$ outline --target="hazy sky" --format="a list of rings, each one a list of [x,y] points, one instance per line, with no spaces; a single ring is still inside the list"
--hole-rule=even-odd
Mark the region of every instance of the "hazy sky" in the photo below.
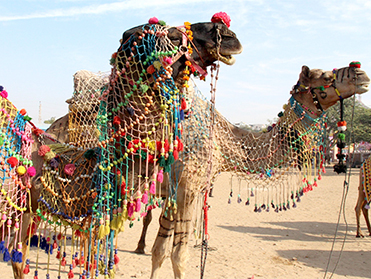
[[[237,56],[235,65],[231,66],[222,65],[217,85],[216,106],[231,122],[266,123],[274,118],[288,99],[290,89],[297,81],[302,65],[329,70],[346,66],[353,60],[360,61],[364,70],[371,76],[371,1],[365,0],[339,1],[327,0],[274,1],[268,0],[223,1],[213,0],[161,1],[153,0],[149,1],[45,0],[34,0],[18,1],[0,0],[0,84],[6,88],[10,99],[18,109],[25,108],[33,119],[34,124],[38,125],[39,105],[41,101],[41,114],[43,120],[64,115],[68,110],[65,100],[71,97],[73,92],[73,75],[76,71],[84,69],[96,72],[100,71],[105,72],[110,70],[109,60],[112,53],[117,50],[122,33],[129,28],[145,23],[153,16],[165,21],[168,25],[179,26],[186,20],[192,23],[209,21],[214,13],[222,11],[227,12],[231,18],[231,28],[237,35],[244,47],[243,53]],[[196,80],[205,96],[210,97],[209,89],[210,77],[204,82]],[[362,102],[371,107],[371,93],[362,94]]]

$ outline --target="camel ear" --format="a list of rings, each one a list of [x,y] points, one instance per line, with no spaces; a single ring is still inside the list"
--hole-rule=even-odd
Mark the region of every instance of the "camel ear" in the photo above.
[[[306,86],[308,86],[310,81],[310,70],[308,66],[304,65],[302,67],[302,72],[301,72],[299,77],[299,81]]]

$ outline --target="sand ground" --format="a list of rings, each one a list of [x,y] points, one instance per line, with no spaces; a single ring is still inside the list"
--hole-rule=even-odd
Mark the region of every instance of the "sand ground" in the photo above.
[[[234,200],[228,205],[229,185],[229,175],[221,175],[216,182],[213,197],[209,199],[209,232],[210,236],[204,278],[216,279],[227,278],[262,278],[266,279],[283,278],[287,279],[300,278],[347,278],[352,279],[371,278],[371,237],[355,238],[356,223],[354,209],[357,199],[358,175],[359,169],[352,169],[349,181],[349,190],[345,204],[345,219],[341,213],[341,218],[338,226],[339,211],[343,195],[345,174],[338,175],[329,167],[316,188],[303,197],[297,208],[278,213],[272,212],[253,213],[253,205],[245,206],[243,202],[239,204]],[[137,222],[131,229],[127,228],[119,240],[119,252],[120,262],[116,278],[149,278],[151,267],[151,256],[149,252],[145,255],[138,255],[134,253],[141,229],[141,223]],[[195,279],[200,277],[200,247],[193,247],[201,242],[192,238],[189,245],[190,258],[186,270],[186,278]],[[147,241],[149,251],[155,238],[158,227],[159,209],[154,214],[154,218],[149,228]],[[172,278],[171,260],[167,259],[163,265],[160,278]],[[1,278],[12,278],[11,267],[2,261],[0,265]],[[40,260],[39,278],[45,278],[46,259],[47,255],[42,252]],[[52,266],[50,278],[57,278],[56,274],[57,266]],[[32,249],[30,256],[31,260],[36,258],[36,250]],[[366,233],[366,227],[363,217],[361,217],[362,230]],[[67,278],[67,268],[62,278]],[[25,278],[33,278],[32,272]],[[335,232],[337,236],[333,247]],[[30,269],[34,270],[34,262]]]

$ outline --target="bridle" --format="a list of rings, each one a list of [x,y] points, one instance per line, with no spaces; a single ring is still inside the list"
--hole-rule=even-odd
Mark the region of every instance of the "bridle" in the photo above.
[[[336,93],[339,98],[339,100],[343,100],[343,98],[340,93],[338,89],[336,87],[336,70],[338,69],[333,69],[333,80],[331,84],[322,86],[314,87],[308,87],[303,84],[300,83],[300,80],[293,88],[292,93],[309,93],[310,91],[313,101],[314,105],[316,106],[317,110],[319,113],[323,113],[324,111],[320,102],[319,103],[318,94],[325,94],[324,98],[321,96],[322,99],[326,98],[327,94],[325,90],[328,88],[333,87]],[[316,89],[320,90],[317,94],[315,91]]]

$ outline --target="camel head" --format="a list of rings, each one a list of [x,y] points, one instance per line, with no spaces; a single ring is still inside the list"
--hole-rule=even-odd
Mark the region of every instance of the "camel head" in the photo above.
[[[302,71],[299,76],[299,80],[291,92],[296,100],[307,108],[306,110],[311,113],[312,117],[317,117],[330,107],[337,103],[338,100],[348,98],[356,94],[363,94],[369,90],[370,79],[364,71],[360,69],[360,65],[359,62],[352,62],[349,67],[342,68],[331,71],[326,71],[319,69],[310,69],[306,66],[302,66]]]
[[[160,35],[165,34],[166,38],[172,46],[178,48],[178,53],[172,57],[173,61],[170,65],[172,69],[172,76],[175,81],[180,81],[182,77],[182,73],[186,66],[185,64],[187,60],[191,62],[193,67],[202,75],[206,75],[206,68],[215,62],[220,61],[228,65],[233,65],[235,62],[233,55],[240,54],[243,49],[242,45],[237,38],[235,33],[229,29],[229,22],[225,23],[221,20],[214,20],[214,17],[211,22],[198,23],[175,27],[166,26],[163,33],[159,31]],[[151,27],[147,25],[142,25],[126,31],[123,35],[120,48],[117,53],[118,57],[122,51],[122,44],[124,44],[133,36],[140,39],[133,40],[133,45],[139,44],[142,37],[144,35],[143,30],[147,30]]]

